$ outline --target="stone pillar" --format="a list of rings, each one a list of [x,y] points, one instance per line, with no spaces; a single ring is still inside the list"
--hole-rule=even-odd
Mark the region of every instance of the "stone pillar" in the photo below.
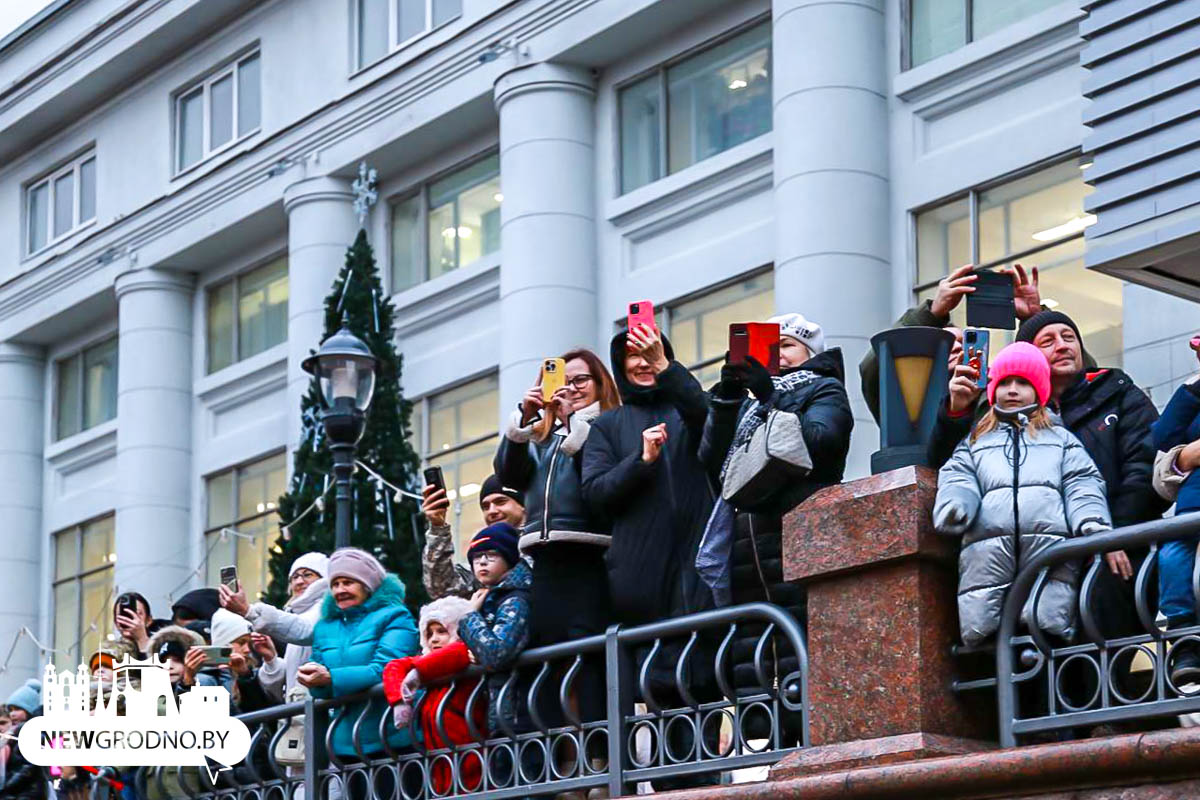
[[[324,302],[345,260],[347,250],[353,242],[358,228],[352,206],[353,196],[349,181],[326,176],[303,179],[284,191],[284,208],[288,218],[289,297],[287,388],[288,448],[288,471],[291,472],[291,455],[299,445],[301,429],[300,406],[310,384],[310,376],[301,369],[302,360],[319,347],[324,333]]]
[[[192,467],[191,453],[193,388],[192,355],[192,327],[194,275],[157,268],[130,270],[119,275],[114,286],[119,306],[116,549],[115,581],[118,591],[135,590],[145,595],[158,615],[164,616],[169,605],[168,594],[189,576],[194,539],[191,511]]]
[[[868,474],[870,453],[876,446],[875,425],[864,403],[854,367],[869,348],[869,336],[889,326],[891,283],[889,228],[889,124],[884,1],[876,0],[773,0],[773,94],[774,188],[776,229],[775,280],[776,308],[781,312],[797,311],[823,325],[827,346],[842,347],[856,425],[847,476]]]
[[[787,758],[772,773],[779,777],[978,750],[996,733],[994,695],[978,693],[963,697],[950,688],[955,675],[950,648],[958,639],[956,605],[957,541],[934,533],[930,516],[936,492],[936,473],[924,467],[907,467],[821,490],[783,518],[784,579],[804,584],[808,592],[808,621],[810,729],[813,747]]]
[[[590,70],[572,65],[541,63],[512,70],[496,80],[495,102],[500,118],[500,168],[504,199],[502,206],[502,261],[500,283],[500,411],[502,423],[534,380],[541,360],[577,346],[594,347],[597,327],[594,156],[594,83]]]
[[[41,583],[43,454],[45,436],[44,389],[45,362],[40,349],[13,343],[0,343],[0,407],[4,408],[5,422],[0,441],[0,514],[4,522],[3,548],[0,552],[0,575],[4,576],[4,602],[0,604],[0,647],[8,648],[22,626],[38,632],[39,600],[44,591]],[[29,676],[40,676],[40,658],[36,646],[26,637],[19,644],[5,673],[0,674],[0,696],[5,697]]]

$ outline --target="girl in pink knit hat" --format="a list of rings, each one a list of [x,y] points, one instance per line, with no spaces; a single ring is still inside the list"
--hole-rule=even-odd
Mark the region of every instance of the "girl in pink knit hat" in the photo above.
[[[1041,351],[1029,343],[1019,342],[1002,349],[990,366],[987,394],[991,407],[940,471],[933,523],[940,534],[962,536],[959,566],[958,609],[961,635],[966,645],[977,646],[997,631],[1007,589],[1021,568],[1044,549],[1064,539],[1112,528],[1102,476],[1082,445],[1045,406],[1051,395],[1050,366]],[[1051,570],[1033,615],[1027,606],[1024,621],[1061,640],[1070,641],[1075,635],[1079,564],[1063,564]]]

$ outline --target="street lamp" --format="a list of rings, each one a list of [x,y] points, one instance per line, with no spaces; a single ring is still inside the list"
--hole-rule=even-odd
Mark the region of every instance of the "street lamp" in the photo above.
[[[339,549],[350,545],[352,498],[350,483],[354,468],[356,446],[365,429],[366,414],[373,395],[377,361],[364,342],[350,332],[344,320],[341,329],[324,341],[318,352],[305,359],[300,366],[318,379],[324,407],[321,419],[330,444],[336,488],[336,513],[335,546]]]

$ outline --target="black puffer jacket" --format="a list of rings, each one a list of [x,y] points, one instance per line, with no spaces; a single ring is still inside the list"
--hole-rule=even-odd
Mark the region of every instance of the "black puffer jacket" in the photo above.
[[[571,415],[569,433],[559,428],[544,442],[533,441],[531,427],[520,427],[520,411],[515,411],[500,443],[494,462],[494,470],[503,485],[521,489],[525,498],[526,524],[519,544],[522,551],[552,541],[566,541],[607,546],[611,539],[606,522],[592,512],[584,500],[581,488],[582,449],[589,436],[591,424],[599,414],[599,403],[595,403]]]
[[[1150,436],[1150,427],[1159,415],[1150,398],[1120,369],[1104,369],[1080,375],[1078,382],[1064,393],[1057,407],[1064,426],[1078,438],[1099,469],[1105,481],[1108,504],[1114,527],[1122,527],[1160,517],[1169,504],[1159,498],[1152,485],[1152,474],[1155,452]],[[976,417],[970,414],[952,418],[948,412],[948,400],[943,400],[928,451],[931,466],[938,469],[949,459],[958,443],[969,434]],[[986,399],[982,399],[979,411],[987,410]]]
[[[664,337],[665,354],[671,362],[652,389],[635,386],[627,380],[624,368],[626,333],[615,335],[609,348],[614,377],[625,406],[604,413],[594,422],[583,451],[582,482],[583,496],[597,513],[612,519],[612,540],[607,557],[613,609],[617,621],[627,624],[644,623],[712,607],[711,593],[695,571],[696,554],[715,497],[697,453],[708,409],[707,395],[687,369],[673,359],[673,350]],[[641,460],[643,430],[665,422],[668,438],[659,458],[649,465]]]
[[[47,782],[44,770],[24,758],[16,741],[8,740],[10,752],[6,767],[5,779],[0,788],[0,798],[7,800],[41,800],[46,797]],[[19,736],[21,724],[11,731],[11,735]]]

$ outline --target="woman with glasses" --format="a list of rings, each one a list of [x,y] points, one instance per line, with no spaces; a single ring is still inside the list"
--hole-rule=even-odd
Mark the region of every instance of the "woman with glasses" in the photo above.
[[[541,646],[603,632],[610,621],[607,577],[604,556],[611,539],[608,524],[592,513],[581,494],[581,452],[593,421],[603,412],[621,405],[615,382],[601,360],[591,350],[577,349],[564,354],[566,385],[544,403],[539,378],[511,417],[493,464],[502,484],[525,492],[526,523],[518,546],[534,559],[531,604],[531,646]],[[602,670],[587,663],[575,683],[582,720],[594,721],[605,717],[605,700]],[[557,707],[557,690],[543,689],[545,712],[561,725],[562,713]]]

